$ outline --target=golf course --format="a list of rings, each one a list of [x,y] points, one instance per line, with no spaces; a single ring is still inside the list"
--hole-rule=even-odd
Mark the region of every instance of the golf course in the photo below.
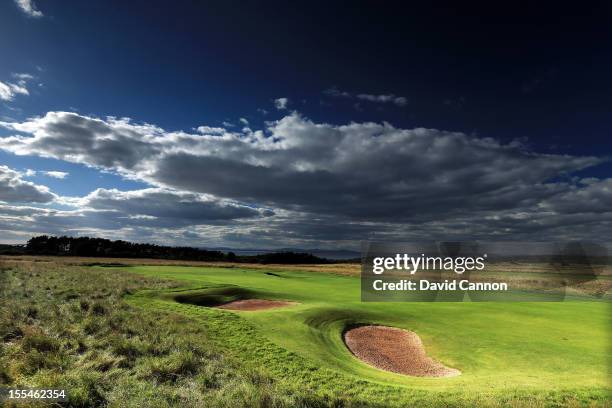
[[[127,303],[142,309],[180,314],[205,328],[209,338],[218,347],[247,365],[261,367],[273,377],[293,386],[332,396],[340,396],[387,406],[487,405],[492,406],[606,406],[610,400],[610,303],[603,301],[524,302],[439,302],[369,303],[360,301],[360,281],[358,277],[344,274],[304,271],[294,267],[268,269],[264,268],[173,266],[127,266],[116,269],[146,277],[180,282],[174,288],[137,291],[127,297]],[[404,375],[379,369],[358,359],[347,347],[343,338],[346,331],[364,325],[379,325],[408,330],[419,336],[428,356],[446,366],[459,371],[460,375],[433,378]],[[278,306],[261,310],[230,310],[217,307],[250,299],[277,301]],[[112,268],[91,267],[100,270]]]

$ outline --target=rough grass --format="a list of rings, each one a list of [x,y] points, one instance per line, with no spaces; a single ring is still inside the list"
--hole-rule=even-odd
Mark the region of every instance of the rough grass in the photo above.
[[[73,407],[105,406],[114,407],[161,407],[170,406],[193,407],[325,407],[352,403],[314,394],[275,381],[268,373],[254,365],[245,365],[227,353],[222,353],[209,338],[211,334],[205,325],[198,324],[185,315],[166,310],[137,308],[125,302],[124,296],[143,288],[158,289],[175,287],[175,282],[138,276],[122,270],[86,268],[50,260],[43,262],[8,261],[0,263],[0,386],[53,388],[66,389],[70,399],[61,405]],[[43,406],[41,402],[30,406]],[[19,402],[20,407],[29,405]]]
[[[264,270],[268,271],[273,270],[284,270],[288,269],[315,272],[326,272],[347,275],[359,275],[361,271],[361,265],[358,263],[348,263],[289,265],[285,264],[265,264],[225,262],[194,261],[178,260],[154,259],[130,258],[77,257],[37,256],[23,256],[0,256],[0,258],[11,262],[22,263],[50,263],[73,266],[95,266],[114,267],[143,265],[172,266],[188,266],[234,268],[244,268]]]

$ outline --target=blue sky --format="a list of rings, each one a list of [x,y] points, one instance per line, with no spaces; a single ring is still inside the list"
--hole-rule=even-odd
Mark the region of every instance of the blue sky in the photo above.
[[[91,235],[175,244],[248,247],[355,247],[360,239],[418,239],[428,235],[443,239],[547,239],[553,237],[588,239],[610,236],[611,164],[610,112],[612,108],[610,5],[596,2],[570,8],[553,3],[503,9],[475,3],[463,7],[412,5],[408,8],[364,2],[347,5],[222,2],[89,2],[17,0],[0,3],[0,181],[0,226],[2,242],[20,242],[37,233]]]

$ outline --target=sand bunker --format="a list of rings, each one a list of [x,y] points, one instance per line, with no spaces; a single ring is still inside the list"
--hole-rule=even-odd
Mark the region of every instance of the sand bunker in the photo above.
[[[462,374],[459,370],[447,367],[427,356],[423,345],[419,336],[413,332],[391,327],[371,325],[358,327],[345,332],[344,339],[348,348],[356,357],[369,364],[380,369],[406,375],[422,377],[450,377]]]
[[[245,311],[250,311],[263,310],[281,307],[288,306],[296,304],[296,302],[282,301],[278,301],[262,299],[244,299],[230,302],[216,307],[223,309]]]

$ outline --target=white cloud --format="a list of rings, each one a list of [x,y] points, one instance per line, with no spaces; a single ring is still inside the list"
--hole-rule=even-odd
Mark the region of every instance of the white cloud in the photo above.
[[[383,94],[379,95],[365,94],[358,94],[355,96],[359,99],[377,103],[392,103],[398,106],[405,106],[407,103],[407,97],[396,96],[393,94]]]
[[[42,12],[38,10],[33,0],[15,0],[15,2],[20,9],[29,16],[32,17],[39,18],[43,16]]]
[[[246,118],[242,117],[239,120],[240,122],[246,126],[250,125],[249,124],[249,122]]]
[[[375,103],[391,103],[401,107],[405,106],[408,102],[408,98],[401,96],[397,96],[393,94],[374,94],[362,93],[354,94],[345,91],[341,91],[336,88],[331,88],[324,91],[325,94],[334,97],[350,98],[354,98]]]
[[[34,78],[34,76],[30,74],[26,73],[13,73],[12,76],[20,80],[30,80]]]
[[[225,128],[220,127],[200,126],[196,129],[199,133],[206,134],[221,134],[225,132]]]
[[[24,85],[26,84],[21,84],[7,83],[0,81],[0,99],[6,101],[12,101],[18,93],[19,94],[28,95],[29,93],[27,89]]]
[[[287,109],[288,103],[289,103],[289,99],[285,97],[281,97],[274,100],[274,104],[277,110],[283,110]]]
[[[15,202],[38,203],[47,203],[53,201],[57,196],[50,192],[46,186],[37,185],[31,182],[22,179],[22,173],[5,166],[0,166],[0,202]]]
[[[4,82],[0,81],[0,100],[8,101],[12,101],[17,95],[29,95],[29,92],[27,88],[27,81],[32,79],[34,77],[32,75],[24,73],[13,73],[12,76],[18,81],[14,82]]]
[[[69,174],[68,172],[56,171],[43,171],[43,175],[44,174],[47,176],[58,179],[65,179]]]

